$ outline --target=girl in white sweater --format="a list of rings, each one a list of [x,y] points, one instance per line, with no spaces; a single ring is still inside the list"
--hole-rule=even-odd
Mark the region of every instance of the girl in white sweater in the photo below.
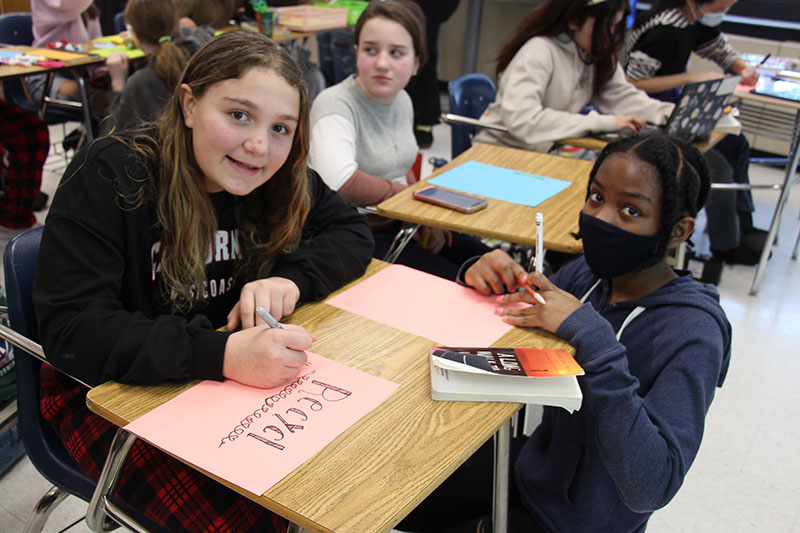
[[[627,0],[546,0],[542,6],[529,14],[506,42],[497,58],[498,94],[481,119],[484,123],[506,126],[508,134],[484,128],[475,138],[475,142],[485,142],[544,152],[550,151],[555,140],[584,136],[594,132],[612,131],[627,128],[637,131],[648,123],[664,125],[674,106],[650,98],[626,81],[624,73],[617,63],[617,53],[624,40],[624,18],[629,9]],[[596,109],[586,114],[580,112],[590,103]]]

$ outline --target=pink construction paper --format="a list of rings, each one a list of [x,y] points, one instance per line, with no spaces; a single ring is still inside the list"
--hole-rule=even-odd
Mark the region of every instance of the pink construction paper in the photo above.
[[[374,408],[398,388],[398,384],[376,377],[308,352],[308,364],[297,379],[287,386],[270,389],[249,387],[233,381],[204,381],[131,423],[124,428],[150,443],[204,470],[258,495],[262,494],[324,447]]]
[[[412,334],[423,337],[445,346],[490,346],[513,327],[493,313],[498,304],[495,296],[484,296],[472,289],[430,274],[400,265],[391,265],[344,292],[328,300],[329,304]]]

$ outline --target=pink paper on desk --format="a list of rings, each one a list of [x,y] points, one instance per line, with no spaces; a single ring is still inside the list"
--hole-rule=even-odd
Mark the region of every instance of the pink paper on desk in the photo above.
[[[412,334],[423,337],[446,346],[490,346],[512,328],[493,313],[498,304],[495,296],[484,296],[472,289],[444,279],[401,265],[391,265],[344,292],[328,300],[329,304]],[[524,303],[511,307],[525,307]]]
[[[229,380],[222,382],[204,381],[127,425],[124,429],[191,464],[258,495],[262,494],[324,447],[374,408],[398,388],[398,384],[376,377],[308,352],[308,363],[297,379],[287,386],[270,389],[253,388]]]

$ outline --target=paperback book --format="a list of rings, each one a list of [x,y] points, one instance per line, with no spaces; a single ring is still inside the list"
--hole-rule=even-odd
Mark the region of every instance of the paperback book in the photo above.
[[[432,396],[433,400],[518,402],[561,407],[571,412],[579,409],[582,402],[582,395],[576,376],[584,374],[583,370],[567,351],[557,349],[432,347],[431,351],[431,380]]]

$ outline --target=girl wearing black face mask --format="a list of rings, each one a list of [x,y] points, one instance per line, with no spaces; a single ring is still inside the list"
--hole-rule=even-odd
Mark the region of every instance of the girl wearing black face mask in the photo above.
[[[463,267],[463,282],[485,294],[501,294],[497,313],[512,325],[542,328],[570,342],[585,373],[579,380],[585,398],[581,410],[571,415],[558,408],[545,407],[543,421],[525,444],[514,467],[522,505],[511,513],[522,513],[545,531],[640,531],[653,511],[667,504],[676,493],[700,446],[705,416],[716,389],[723,382],[729,362],[731,330],[714,286],[697,284],[688,272],[673,270],[666,262],[666,252],[688,238],[694,229],[694,217],[704,203],[709,190],[708,174],[702,155],[688,143],[661,135],[639,135],[608,145],[594,165],[579,225],[586,255],[562,267],[550,280],[538,273],[529,274],[501,251],[494,251]],[[547,303],[541,305],[525,291],[506,293],[525,283],[537,288]],[[518,310],[502,307],[510,302],[526,302],[532,305]]]

